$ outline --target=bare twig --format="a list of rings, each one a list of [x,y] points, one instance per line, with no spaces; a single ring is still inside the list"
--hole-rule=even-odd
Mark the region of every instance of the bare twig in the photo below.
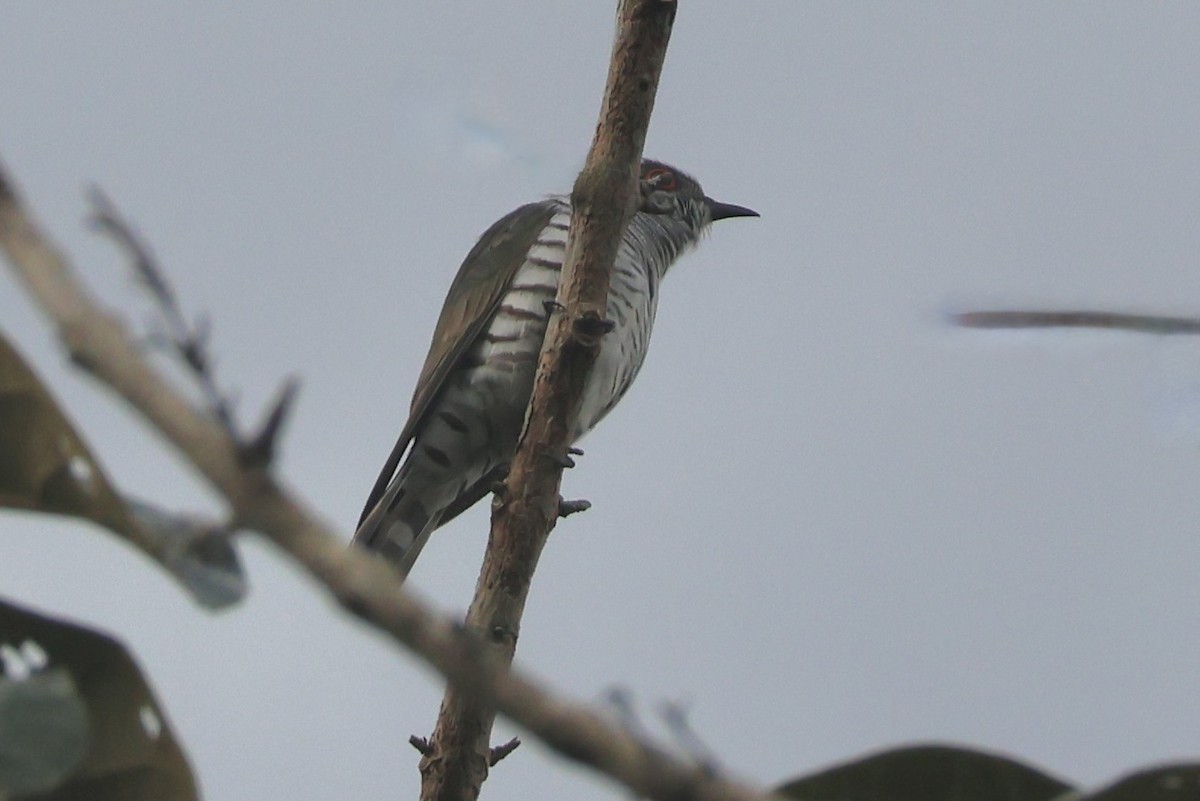
[[[210,410],[233,437],[237,437],[230,398],[221,391],[215,377],[215,369],[209,351],[209,338],[211,327],[206,317],[201,316],[193,325],[187,321],[173,288],[148,246],[130,223],[120,214],[112,200],[96,185],[87,192],[93,209],[90,220],[97,229],[106,234],[128,255],[136,278],[154,300],[164,331],[152,333],[152,341],[160,342],[183,363],[198,385]]]
[[[661,706],[661,712],[665,725],[682,751],[690,756],[705,773],[716,776],[719,772],[719,762],[712,751],[691,725],[686,707],[681,702],[664,702]]]
[[[151,332],[151,341],[159,343],[182,363],[204,396],[206,405],[234,442],[239,459],[247,468],[268,468],[275,454],[277,438],[299,388],[298,378],[290,378],[284,383],[259,433],[247,437],[241,434],[234,417],[231,396],[219,388],[209,347],[211,329],[208,319],[202,314],[193,325],[187,321],[172,285],[148,246],[132,225],[120,214],[112,200],[98,187],[92,187],[87,194],[93,207],[91,223],[109,236],[128,254],[135,276],[155,301],[163,331]]]
[[[412,651],[468,695],[501,712],[567,758],[588,765],[646,797],[668,801],[685,797],[702,801],[748,801],[760,797],[753,789],[726,779],[715,779],[613,726],[586,706],[554,696],[498,659],[494,648],[455,622],[438,615],[400,588],[400,577],[384,561],[360,549],[350,549],[305,504],[265,471],[241,466],[230,436],[214,419],[198,413],[145,359],[122,321],[102,309],[74,275],[61,253],[39,228],[0,167],[0,243],[17,278],[56,328],[74,361],[122,397],[173,444],[228,501],[234,520],[247,529],[259,532],[313,576],[343,606]]]
[[[155,299],[174,332],[180,334],[182,338],[191,338],[190,328],[183,316],[174,291],[164,273],[159,267],[148,246],[129,223],[124,220],[107,194],[99,186],[91,186],[87,192],[87,197],[93,208],[90,221],[94,227],[110,236],[120,248],[126,251],[132,263],[135,275]],[[203,369],[206,360],[202,359],[196,369]]]
[[[568,421],[573,420],[601,338],[612,326],[604,317],[612,268],[621,237],[641,200],[637,179],[644,140],[676,11],[675,3],[658,0],[623,0],[619,5],[617,31],[600,118],[590,152],[571,194],[572,212],[563,275],[539,361],[527,422],[506,480],[506,491],[493,503],[491,533],[474,600],[467,614],[467,628],[475,632],[511,631],[493,649],[503,665],[512,661],[523,610],[540,553],[560,513],[559,489],[563,467],[570,465]],[[496,710],[487,700],[452,682],[444,697],[431,745],[434,752],[421,760],[422,801],[475,801],[489,768],[490,736]]]
[[[607,691],[604,697],[604,702],[614,713],[619,726],[632,736],[643,741],[649,741],[649,735],[642,721],[637,709],[637,705],[631,691],[625,687],[615,686]]]

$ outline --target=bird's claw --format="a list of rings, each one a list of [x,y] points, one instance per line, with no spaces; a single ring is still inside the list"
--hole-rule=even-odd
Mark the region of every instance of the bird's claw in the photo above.
[[[575,467],[576,463],[575,462],[568,453],[556,454],[548,452],[547,457],[551,459],[555,464],[565,469],[569,469]]]
[[[615,321],[603,318],[593,312],[575,319],[574,325],[577,335],[586,343],[594,344],[605,335],[612,332],[616,326]]]
[[[554,463],[565,469],[576,467],[576,461],[570,457],[575,456],[580,456],[584,454],[583,450],[572,446],[567,448],[566,452],[561,454],[549,453],[546,454]]]

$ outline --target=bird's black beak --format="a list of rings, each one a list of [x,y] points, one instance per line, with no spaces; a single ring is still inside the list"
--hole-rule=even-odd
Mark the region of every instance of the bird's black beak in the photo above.
[[[742,206],[720,202],[706,196],[705,201],[710,211],[710,217],[712,221],[736,217],[760,217],[759,213],[751,209]]]

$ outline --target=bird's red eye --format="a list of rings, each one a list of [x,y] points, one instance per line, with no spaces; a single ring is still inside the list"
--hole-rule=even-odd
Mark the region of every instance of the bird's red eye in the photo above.
[[[648,183],[655,189],[670,191],[675,190],[677,186],[676,177],[670,170],[660,167],[656,167],[647,171],[643,178]]]

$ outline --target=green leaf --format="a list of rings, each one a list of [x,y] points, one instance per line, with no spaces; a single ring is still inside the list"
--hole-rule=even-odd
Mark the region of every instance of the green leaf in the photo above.
[[[776,790],[780,794],[805,801],[1047,801],[1072,789],[1069,785],[1040,771],[1004,757],[962,748],[934,745],[925,745],[891,750],[828,769],[815,775],[790,781]]]
[[[52,791],[35,796],[40,801],[195,801],[198,797],[188,761],[173,734],[165,714],[129,653],[117,640],[90,629],[47,617],[0,600],[0,647],[4,647],[12,663],[14,654],[33,651],[44,655],[48,668],[29,677],[0,679],[0,687],[13,688],[58,671],[67,673],[84,705],[90,734],[83,763]],[[27,753],[14,764],[0,760],[0,798],[29,791],[21,782],[26,775],[49,772],[44,766],[62,766],[72,738],[76,733],[67,727],[58,739],[49,738],[44,747],[27,742],[32,753]],[[0,720],[0,732],[43,729],[49,731],[69,720],[69,713],[50,704],[43,718],[31,707],[0,707],[0,713],[33,713],[34,719]],[[23,756],[15,747],[6,751],[0,738],[0,754]]]

